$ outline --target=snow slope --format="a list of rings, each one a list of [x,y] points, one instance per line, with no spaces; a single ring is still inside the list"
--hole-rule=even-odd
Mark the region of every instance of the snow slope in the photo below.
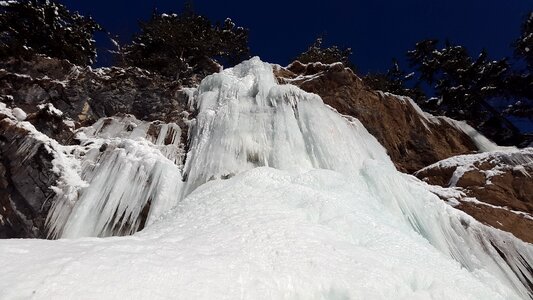
[[[116,299],[121,298],[144,299],[412,299],[516,299],[532,297],[526,282],[532,282],[530,264],[533,259],[533,247],[506,233],[482,225],[467,215],[442,202],[417,179],[396,171],[385,150],[356,119],[344,117],[325,105],[317,95],[306,93],[293,86],[277,84],[270,65],[254,58],[237,66],[206,78],[196,92],[194,105],[198,113],[189,133],[190,145],[182,176],[170,193],[177,199],[172,210],[137,234],[125,237],[63,239],[55,241],[33,240],[0,240],[0,298]],[[109,157],[110,164],[101,175],[102,181],[113,180],[116,158]],[[127,200],[120,194],[120,202],[111,193],[105,203],[122,203]],[[109,208],[97,218],[108,219],[115,212]],[[140,155],[146,150],[137,144],[131,144]],[[140,182],[123,180],[123,184],[134,186]],[[68,214],[75,221],[78,215]],[[140,209],[130,204],[130,209]]]

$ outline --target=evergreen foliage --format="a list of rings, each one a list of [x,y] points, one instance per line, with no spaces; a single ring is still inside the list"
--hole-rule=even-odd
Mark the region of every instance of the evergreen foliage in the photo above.
[[[331,64],[339,62],[350,68],[355,71],[355,65],[350,61],[349,57],[352,53],[352,48],[341,48],[335,45],[329,47],[323,48],[323,37],[318,37],[308,48],[306,51],[298,55],[295,59],[304,64],[313,63],[319,62],[325,64]]]
[[[159,14],[155,12],[149,21],[140,23],[140,32],[134,36],[133,42],[121,49],[119,58],[124,65],[138,67],[159,73],[165,76],[176,78],[183,80],[189,80],[194,75],[201,78],[205,76],[218,71],[219,67],[216,61],[228,64],[236,64],[249,56],[248,39],[248,30],[238,26],[229,18],[222,23],[212,24],[210,20],[195,13],[192,8],[188,8],[182,14]]]
[[[83,16],[76,12],[71,12],[63,5],[57,2],[49,0],[29,0],[25,1],[2,1],[0,8],[0,57],[6,57],[37,53],[61,59],[66,59],[75,64],[84,66],[93,63],[96,57],[96,49],[93,37],[95,32],[102,30],[101,26],[96,23],[92,18]]]
[[[494,97],[501,96],[504,92],[504,82],[510,67],[506,59],[495,61],[488,60],[487,53],[483,51],[475,59],[471,57],[465,47],[448,44],[443,48],[438,50],[434,40],[418,42],[413,51],[408,52],[408,59],[411,65],[418,73],[419,80],[423,81],[433,87],[435,94],[439,99],[438,113],[461,119],[472,119],[476,117],[478,106],[486,106],[486,101]]]
[[[393,59],[391,68],[385,73],[380,73],[368,74],[362,78],[366,85],[375,90],[385,91],[397,95],[407,96],[417,101],[421,101],[425,99],[426,95],[417,83],[413,88],[409,88],[407,83],[413,79],[415,73],[407,73],[401,69],[397,60]]]

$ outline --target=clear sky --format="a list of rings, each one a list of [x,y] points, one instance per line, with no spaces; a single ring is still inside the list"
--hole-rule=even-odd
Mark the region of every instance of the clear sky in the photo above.
[[[215,21],[231,17],[236,24],[250,29],[250,46],[253,55],[259,55],[264,61],[286,65],[296,56],[307,48],[318,35],[325,34],[325,44],[351,47],[354,52],[352,59],[361,75],[371,72],[385,71],[390,67],[392,58],[397,57],[405,69],[405,53],[412,48],[416,42],[427,38],[448,39],[454,43],[466,46],[472,55],[486,48],[491,58],[513,57],[511,43],[519,36],[520,26],[528,12],[533,10],[533,0],[338,0],[320,1],[314,0],[298,1],[280,0],[258,1],[226,0],[220,1],[194,0],[194,7],[197,13],[204,15]],[[185,0],[59,0],[70,9],[92,17],[123,42],[128,42],[138,29],[138,20],[148,20],[155,6],[161,13],[180,12],[183,8]],[[97,37],[99,59],[96,66],[112,65],[112,57],[106,52],[113,46],[103,34]],[[533,121],[526,119],[518,119],[514,122],[524,131],[533,132]]]
[[[250,29],[250,44],[252,52],[267,61],[286,65],[299,53],[305,50],[319,34],[326,34],[326,43],[352,47],[354,51],[352,59],[361,73],[387,70],[393,57],[402,59],[406,51],[412,48],[415,42],[427,38],[449,39],[453,42],[464,45],[472,52],[487,49],[491,57],[498,58],[505,56],[512,56],[510,45],[514,39],[518,37],[520,25],[527,12],[533,10],[533,0],[365,0],[294,1],[284,0],[254,1],[219,1],[195,0],[194,7],[197,12],[214,20],[223,20],[227,17],[232,18],[236,24]],[[137,21],[148,19],[155,4],[160,12],[176,12],[182,10],[184,0],[61,0],[72,10],[78,10],[83,14],[90,15],[112,33],[119,35],[122,41],[128,41],[138,28]],[[99,65],[110,64],[108,57],[101,55]],[[98,38],[99,48],[111,47]]]

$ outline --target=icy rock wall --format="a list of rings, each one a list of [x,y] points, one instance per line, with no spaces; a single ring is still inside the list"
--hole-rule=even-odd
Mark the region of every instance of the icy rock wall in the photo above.
[[[78,138],[82,140],[93,139],[99,138],[102,139],[118,139],[141,140],[146,140],[152,143],[166,157],[177,165],[181,165],[184,157],[183,143],[181,141],[182,129],[175,123],[165,123],[157,121],[151,122],[140,121],[131,115],[126,115],[99,119],[93,126],[83,128],[78,131]]]

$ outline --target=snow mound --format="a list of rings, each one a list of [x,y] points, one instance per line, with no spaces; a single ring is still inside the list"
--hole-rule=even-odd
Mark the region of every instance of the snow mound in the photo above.
[[[105,299],[118,298],[141,299],[165,299],[177,297],[183,299],[458,299],[518,299],[511,290],[502,284],[489,272],[482,270],[472,273],[444,254],[438,251],[399,217],[389,212],[377,202],[369,201],[373,196],[350,177],[329,170],[314,170],[298,174],[267,168],[256,168],[229,179],[212,181],[200,187],[182,202],[163,220],[130,237],[99,239],[90,238],[57,241],[21,240],[2,241],[0,245],[0,261],[4,269],[0,274],[0,297],[4,299],[31,297],[35,299]]]

